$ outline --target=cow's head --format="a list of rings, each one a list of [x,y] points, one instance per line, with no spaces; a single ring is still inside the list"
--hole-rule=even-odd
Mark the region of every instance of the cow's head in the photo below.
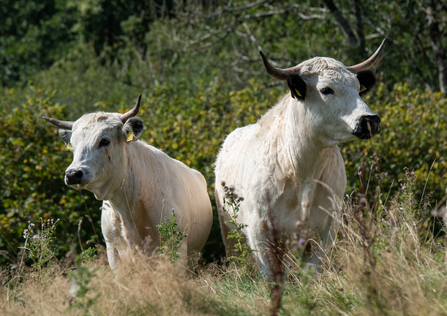
[[[306,61],[294,67],[286,69],[278,69],[271,65],[264,54],[260,52],[267,72],[274,78],[278,80],[286,81],[291,91],[292,98],[303,104],[308,117],[312,122],[312,127],[317,129],[320,134],[331,143],[337,143],[355,138],[368,139],[380,132],[380,117],[371,111],[365,102],[361,99],[361,95],[369,90],[375,83],[375,75],[369,70],[377,60],[385,43],[385,38],[377,50],[368,60],[354,66],[345,67],[342,63],[331,58],[317,57]]]
[[[59,132],[62,139],[73,152],[73,161],[69,167],[65,170],[65,183],[79,189],[87,189],[93,192],[98,199],[104,199],[124,178],[123,171],[125,167],[124,146],[128,146],[142,134],[144,126],[142,120],[135,117],[139,110],[141,102],[141,95],[139,95],[138,100],[134,108],[125,114],[101,112],[86,114],[74,122],[62,121],[53,118],[43,117],[47,121],[61,128]]]

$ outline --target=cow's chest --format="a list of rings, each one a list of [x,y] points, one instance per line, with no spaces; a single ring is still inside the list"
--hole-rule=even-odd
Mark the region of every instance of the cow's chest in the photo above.
[[[284,186],[284,190],[278,196],[275,202],[272,206],[272,210],[278,223],[280,229],[289,234],[296,232],[298,223],[307,222],[310,215],[311,204],[312,202],[315,189],[315,185],[312,183],[299,183],[290,181]]]

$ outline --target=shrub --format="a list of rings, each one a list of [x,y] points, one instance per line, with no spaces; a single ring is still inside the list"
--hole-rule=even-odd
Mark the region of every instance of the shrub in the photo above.
[[[65,105],[55,102],[55,94],[30,86],[22,91],[8,90],[0,99],[0,170],[4,176],[0,183],[0,247],[14,254],[20,243],[20,235],[29,220],[54,217],[61,218],[58,256],[75,244],[79,219],[89,211],[94,225],[98,225],[100,202],[96,201],[90,192],[70,189],[63,185],[63,173],[71,160],[71,153],[66,150],[54,127],[42,121],[41,116],[46,115],[64,119],[71,118],[71,111]],[[429,169],[433,166],[425,192],[434,191],[434,198],[439,199],[443,196],[447,162],[444,154],[447,136],[446,97],[438,93],[411,88],[403,83],[390,90],[380,84],[376,91],[366,96],[365,100],[382,119],[382,132],[370,140],[354,140],[340,145],[345,162],[348,180],[347,192],[368,186],[358,180],[359,171],[369,174],[376,167],[375,160],[371,158],[375,152],[380,163],[381,172],[370,179],[370,187],[380,187],[382,200],[398,191],[397,179],[404,178],[403,167],[407,166],[416,174],[415,191],[422,194]],[[143,91],[142,107],[139,116],[144,120],[146,129],[142,137],[147,142],[202,173],[207,180],[209,193],[214,207],[214,164],[215,158],[225,137],[236,128],[255,122],[273,105],[281,94],[275,89],[267,89],[259,82],[253,79],[244,90],[225,92],[219,88],[221,83],[218,79],[211,82],[196,82],[199,92],[191,94],[186,85],[158,84],[152,91]],[[205,260],[215,260],[224,254],[217,217],[215,217],[209,239],[203,251]],[[115,100],[115,104],[98,99],[98,109],[115,112],[128,110],[133,104],[124,100],[135,100],[136,95],[123,95],[121,99]],[[89,225],[81,231],[84,240],[92,239],[94,232]],[[102,73],[89,74],[91,80]],[[369,190],[369,195],[379,195],[377,191]],[[83,81],[81,76],[76,81]],[[90,108],[83,103],[83,108]]]
[[[369,174],[374,171],[377,176],[372,178],[370,186],[375,187],[380,177],[383,183],[382,192],[396,192],[399,186],[396,179],[404,179],[404,167],[408,167],[416,176],[415,185],[419,194],[423,193],[426,180],[429,179],[425,192],[434,191],[435,197],[439,199],[443,196],[445,187],[445,179],[447,175],[447,158],[445,150],[447,143],[447,97],[441,93],[413,88],[406,84],[397,84],[391,92],[382,83],[378,88],[376,93],[368,95],[365,100],[372,110],[381,116],[381,133],[370,140],[347,142],[340,146],[344,157],[348,178],[348,192],[359,186],[356,176],[361,165],[372,161],[371,157],[376,154],[380,161],[380,170],[384,172],[381,176],[374,170],[375,166],[370,165],[365,171]]]
[[[0,99],[0,171],[2,175],[0,182],[0,248],[6,249],[12,254],[16,254],[17,248],[21,242],[21,234],[26,227],[28,221],[37,221],[40,217],[45,221],[51,218],[61,218],[56,245],[55,254],[59,256],[73,246],[76,239],[76,222],[84,215],[87,202],[90,206],[99,210],[99,203],[95,201],[90,193],[71,190],[65,186],[63,180],[64,170],[70,163],[71,155],[60,141],[55,127],[45,123],[42,119],[43,115],[55,117],[64,117],[65,106],[53,102],[54,94],[34,87],[30,87],[22,94],[10,88]],[[93,221],[97,223],[100,215],[93,212]],[[84,233],[91,234],[88,229]]]
[[[158,231],[160,235],[160,246],[158,249],[160,253],[169,256],[172,263],[180,257],[179,251],[181,243],[187,236],[178,228],[176,215],[174,209],[172,209],[172,217],[170,216],[166,217],[160,224],[156,225]]]

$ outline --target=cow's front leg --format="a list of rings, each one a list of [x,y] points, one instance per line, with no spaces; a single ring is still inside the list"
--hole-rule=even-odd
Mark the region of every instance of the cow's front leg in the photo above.
[[[312,184],[304,183],[301,191],[300,202],[301,200],[300,207],[301,209],[299,222],[297,223],[298,233],[297,231],[299,237],[305,239],[308,233],[307,230],[309,226],[310,215],[312,206],[312,202],[314,191],[315,186]]]
[[[106,242],[106,248],[108,261],[111,268],[113,271],[118,265],[118,261],[120,261],[120,258],[114,245],[108,242]]]
[[[271,276],[271,272],[269,256],[269,244],[265,230],[265,225],[262,224],[265,223],[261,220],[253,221],[251,225],[249,223],[246,229],[248,242],[250,248],[253,252],[254,257],[258,266],[261,276],[269,278]]]
[[[109,264],[112,270],[116,268],[120,259],[118,252],[118,246],[120,237],[121,229],[121,223],[120,219],[116,216],[114,211],[113,211],[112,207],[108,201],[104,201],[101,208],[102,212],[101,217],[101,228],[106,244],[106,248]]]

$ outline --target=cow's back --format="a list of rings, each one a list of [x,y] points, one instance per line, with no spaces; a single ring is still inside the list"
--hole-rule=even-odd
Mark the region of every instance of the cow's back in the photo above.
[[[252,124],[244,127],[238,128],[228,135],[217,157],[215,170],[216,178],[216,190],[220,190],[222,181],[233,187],[238,186],[239,179],[243,176],[240,172],[244,172],[245,168],[244,169],[245,164],[251,160],[249,155],[256,155],[256,151],[251,150],[254,143],[254,139],[259,131],[260,127],[258,124]],[[249,156],[247,160],[247,155]]]

